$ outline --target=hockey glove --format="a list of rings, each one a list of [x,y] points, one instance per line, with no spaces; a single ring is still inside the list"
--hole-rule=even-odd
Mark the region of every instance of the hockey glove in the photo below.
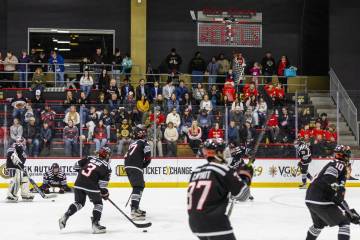
[[[109,192],[108,189],[104,188],[100,189],[100,191],[101,197],[105,200],[107,200],[109,196]]]
[[[356,224],[360,224],[360,216],[356,211],[355,209],[350,209],[350,212],[346,212],[346,213],[349,218],[351,222],[351,223]]]
[[[59,194],[64,194],[65,192],[66,191],[62,188],[59,189]]]
[[[145,160],[143,163],[143,168],[146,168],[150,165],[151,161],[152,160]]]
[[[231,198],[236,200],[237,201],[243,201],[241,202],[248,200],[248,199],[250,195],[250,188],[245,184],[243,184],[243,186],[240,191],[236,196],[231,196]]]

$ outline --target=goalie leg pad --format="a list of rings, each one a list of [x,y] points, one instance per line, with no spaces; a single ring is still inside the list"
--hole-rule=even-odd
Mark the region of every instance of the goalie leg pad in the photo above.
[[[12,176],[9,186],[8,190],[7,199],[11,201],[16,201],[18,200],[18,196],[17,195],[20,187],[21,181],[21,174],[20,170],[16,169],[12,169],[10,172],[10,176]]]
[[[30,193],[30,183],[29,178],[28,176],[24,176],[22,172],[21,174],[21,196],[23,199],[30,200],[34,198],[34,195]]]

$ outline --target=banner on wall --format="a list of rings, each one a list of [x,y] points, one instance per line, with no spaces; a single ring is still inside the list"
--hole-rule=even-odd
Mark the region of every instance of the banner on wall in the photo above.
[[[149,167],[144,170],[145,181],[151,186],[166,187],[184,187],[188,181],[191,172],[197,167],[206,163],[205,159],[154,159]],[[298,166],[298,160],[294,159],[257,159],[254,165],[254,177],[253,182],[254,186],[265,186],[263,187],[280,186],[294,186],[301,181],[300,170]],[[26,168],[31,177],[38,183],[42,182],[43,175],[51,166],[55,162],[59,164],[61,168],[66,174],[68,182],[72,183],[75,181],[77,174],[73,167],[77,159],[29,159],[26,163]],[[127,186],[128,180],[124,167],[124,159],[111,159],[112,172],[111,181],[112,186]],[[322,167],[330,161],[329,159],[318,159],[312,161],[309,168],[309,172],[314,176],[322,169]],[[4,187],[9,181],[9,177],[5,165],[5,160],[0,158],[0,186]],[[355,160],[352,167],[353,170],[351,176],[355,179],[348,182],[360,185],[360,160]]]

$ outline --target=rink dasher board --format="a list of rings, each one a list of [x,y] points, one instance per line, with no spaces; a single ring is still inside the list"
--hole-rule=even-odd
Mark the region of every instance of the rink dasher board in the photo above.
[[[206,163],[206,160],[195,158],[157,158],[152,160],[151,165],[143,171],[147,187],[168,188],[187,187],[190,174],[197,167]],[[254,177],[252,187],[297,187],[301,181],[301,174],[298,165],[298,159],[282,159],[262,158],[255,161],[254,166]],[[43,175],[50,167],[55,162],[59,164],[62,170],[64,170],[67,176],[68,184],[72,186],[78,173],[73,169],[74,163],[80,159],[68,158],[31,158],[26,163],[26,167],[31,176],[37,183],[41,184]],[[110,164],[112,169],[112,173],[110,187],[130,187],[124,167],[124,159],[112,159]],[[332,159],[315,159],[310,163],[309,172],[314,176],[321,170],[324,165],[328,163]],[[0,159],[0,188],[7,187],[10,180],[5,167],[5,159]],[[352,168],[352,177],[360,179],[360,159],[355,159]],[[346,184],[351,187],[360,187],[360,180],[351,180]]]

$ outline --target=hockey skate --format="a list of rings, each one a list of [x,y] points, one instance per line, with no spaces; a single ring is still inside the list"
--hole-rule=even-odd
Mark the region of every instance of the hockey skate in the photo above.
[[[60,229],[61,230],[66,227],[66,223],[69,217],[66,213],[58,220]]]
[[[21,195],[22,200],[25,201],[32,201],[34,199],[34,195],[30,194],[26,194],[28,195]]]
[[[132,220],[137,221],[144,221],[146,216],[146,212],[142,210],[138,209],[133,209],[132,208],[131,213]]]
[[[106,227],[103,226],[99,224],[99,221],[95,221],[94,222],[93,217],[91,217],[92,225],[93,233],[96,234],[106,233]]]
[[[299,185],[299,189],[307,189],[307,185],[308,184],[304,183]]]
[[[18,197],[14,196],[7,196],[6,201],[10,203],[16,203],[18,201]]]

